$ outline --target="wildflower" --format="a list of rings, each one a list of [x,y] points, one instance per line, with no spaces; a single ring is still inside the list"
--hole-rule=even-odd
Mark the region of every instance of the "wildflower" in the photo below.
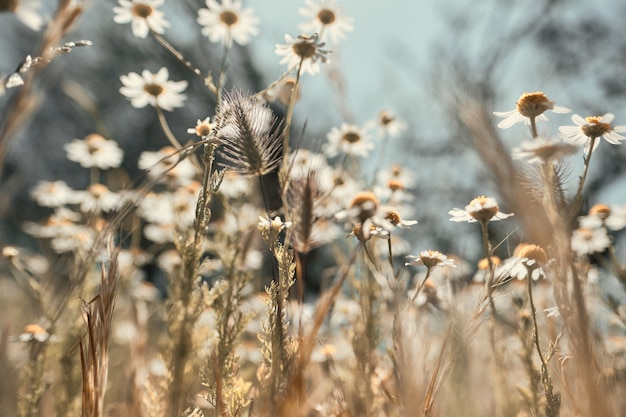
[[[316,172],[316,177],[319,181],[320,174],[322,171],[326,171],[329,167],[326,159],[323,154],[316,153],[307,149],[300,148],[289,154],[289,176],[290,180],[308,177],[307,176],[312,172]]]
[[[52,237],[50,244],[51,248],[57,253],[64,253],[77,251],[84,252],[92,250],[97,237],[97,233],[94,229],[80,225],[73,225],[62,230],[62,233]]]
[[[208,117],[203,120],[198,119],[195,127],[190,128],[186,129],[188,134],[193,134],[201,138],[207,137],[210,133],[212,129],[212,125],[210,121],[210,117]]]
[[[481,259],[477,264],[477,270],[473,277],[472,282],[479,283],[484,283],[487,279],[490,272],[490,260],[491,264],[495,270],[495,276],[499,276],[499,270],[502,265],[502,259],[496,256],[492,256],[491,259],[485,258]]]
[[[74,190],[63,181],[41,181],[32,189],[30,194],[37,203],[38,204],[43,207],[60,207],[66,204],[74,202],[75,198]]]
[[[353,232],[359,240],[368,240],[372,231],[379,227],[386,230],[390,230],[394,227],[390,221],[386,219],[379,211],[379,201],[373,192],[366,191],[357,193],[350,202],[347,209],[341,211],[335,214],[335,218],[341,220],[346,219],[350,220],[353,225]]]
[[[626,126],[612,126],[611,124],[614,119],[614,114],[607,113],[602,116],[589,116],[584,119],[577,114],[572,115],[572,120],[577,126],[561,126],[559,129],[560,135],[566,142],[576,146],[585,145],[585,153],[589,152],[592,141],[598,138],[603,138],[609,143],[616,145],[620,145],[626,138],[616,132],[626,132]],[[594,150],[595,148],[599,142],[594,142]]]
[[[239,175],[235,172],[227,170],[222,181],[219,192],[226,197],[232,199],[239,199],[251,194],[252,190],[252,185],[249,177],[246,177]]]
[[[123,152],[114,140],[109,140],[98,134],[94,133],[88,135],[83,140],[75,139],[71,142],[64,145],[64,148],[67,154],[67,158],[72,161],[77,162],[83,167],[88,168],[96,167],[102,169],[116,168],[120,166],[123,158]]]
[[[500,212],[496,200],[490,197],[480,196],[471,201],[463,210],[455,208],[447,213],[453,216],[449,221],[460,222],[464,222],[466,221],[470,223],[478,221],[482,223],[485,223],[489,221],[496,221],[507,218],[514,215]]]
[[[547,139],[538,137],[531,141],[523,141],[520,146],[513,149],[512,154],[512,158],[518,160],[525,160],[529,163],[534,164],[546,164],[557,161],[563,156],[575,153],[576,148],[570,145],[562,143],[560,140],[554,139]]]
[[[417,178],[417,175],[410,169],[398,164],[393,164],[389,169],[381,170],[377,175],[377,183],[382,186],[396,191],[404,190],[415,186]]]
[[[144,107],[149,104],[154,107],[169,111],[182,106],[186,99],[186,95],[182,93],[188,85],[187,81],[168,81],[169,73],[167,68],[163,67],[155,75],[147,70],[143,70],[141,76],[133,71],[127,75],[123,75],[119,78],[124,86],[119,89],[120,93],[129,99],[133,107],[140,108]]]
[[[335,43],[340,41],[345,38],[347,32],[353,31],[353,18],[342,15],[343,8],[336,7],[336,0],[306,0],[306,6],[299,9],[300,14],[310,19],[298,27],[305,33],[320,33],[320,38],[324,37]]]
[[[534,244],[528,244],[521,249],[518,256],[519,258],[519,263],[525,267],[526,273],[524,277],[517,273],[517,279],[522,279],[527,276],[533,280],[537,280],[540,278],[546,278],[546,270],[544,269],[548,264],[548,258],[546,253],[542,247]]]
[[[259,221],[257,227],[260,230],[264,230],[268,232],[275,233],[279,233],[279,232],[288,228],[292,226],[292,222],[285,222],[278,216],[276,216],[270,221],[267,216],[259,216]]]
[[[328,142],[324,148],[324,152],[327,156],[332,157],[336,156],[341,152],[350,155],[366,157],[375,146],[364,130],[353,124],[342,123],[339,128],[333,127],[327,135]]]
[[[542,92],[525,93],[517,100],[516,109],[504,112],[493,112],[497,117],[501,117],[505,118],[496,125],[502,129],[509,128],[517,123],[524,122],[529,125],[532,119],[544,121],[549,121],[543,112],[550,110],[555,113],[568,113],[570,109],[560,106],[556,106],[553,101],[548,100],[547,96]]]
[[[92,213],[109,212],[115,209],[120,203],[120,195],[112,191],[105,185],[96,183],[91,185],[85,191],[75,191],[74,193],[76,201],[80,203],[80,210],[85,213]]]
[[[272,101],[278,100],[282,105],[286,106],[290,103],[292,95],[294,94],[294,88],[296,89],[295,96],[296,103],[301,97],[300,85],[296,85],[296,79],[292,77],[289,77],[279,84],[279,85],[267,92],[266,100],[274,102]]]
[[[371,129],[376,131],[378,136],[394,138],[399,136],[407,128],[407,124],[402,120],[398,118],[392,110],[387,109],[380,111],[376,119],[370,121],[366,124],[366,128]]]
[[[114,21],[119,24],[131,23],[133,35],[139,38],[146,38],[149,32],[152,31],[158,34],[163,34],[165,29],[171,25],[165,18],[163,12],[157,9],[163,4],[164,0],[119,0],[120,7],[114,7],[113,10],[115,14]]]
[[[584,255],[602,252],[611,245],[611,241],[604,227],[590,229],[588,228],[580,228],[573,231],[571,242],[572,251],[573,250],[579,255]]]
[[[224,102],[220,104],[216,118],[219,124],[218,136],[223,142],[221,153],[227,165],[242,174],[262,176],[276,169],[282,159],[282,131],[277,120],[273,115],[270,109],[263,103],[254,102],[238,91],[225,96]]]
[[[449,266],[450,267],[457,267],[453,259],[449,259],[447,256],[440,252],[435,250],[427,250],[420,252],[418,256],[409,255],[405,257],[411,261],[405,263],[405,266],[411,265],[420,266],[424,266],[430,269],[436,266],[443,267]]]
[[[285,37],[286,45],[276,45],[275,53],[282,57],[280,64],[287,64],[289,70],[300,68],[301,72],[314,75],[320,71],[319,62],[325,63],[327,59],[326,55],[328,51],[322,49],[325,44],[319,41],[319,37],[316,33],[310,36],[300,35],[295,39],[286,33]]]
[[[42,5],[39,0],[10,0],[0,3],[0,11],[9,11],[15,13],[16,17],[25,25],[34,31],[39,31],[44,23],[44,19],[38,12]]]
[[[416,220],[406,220],[402,219],[398,211],[393,208],[389,207],[385,207],[380,209],[381,214],[385,220],[387,220],[392,226],[397,227],[403,229],[410,229],[414,225],[418,223]],[[378,226],[371,233],[376,236],[382,238],[389,239],[390,235],[390,231],[382,227]]]
[[[18,336],[18,340],[22,342],[29,342],[33,341],[42,343],[47,341],[50,337],[50,336],[46,329],[40,325],[36,324],[28,324],[23,328],[22,333]]]
[[[140,154],[138,166],[141,169],[147,170],[150,178],[159,180],[162,179],[169,182],[178,184],[188,182],[195,176],[195,169],[192,163],[187,159],[181,159],[180,155],[174,147],[166,146],[157,151],[145,151]]]
[[[250,42],[251,38],[259,33],[258,27],[259,23],[259,18],[254,15],[253,9],[249,7],[243,8],[241,0],[223,0],[221,4],[214,0],[206,0],[207,8],[203,8],[198,11],[197,22],[204,27],[201,31],[203,35],[207,36],[211,42],[220,42],[228,47],[232,46],[233,41],[240,45],[245,45]]]

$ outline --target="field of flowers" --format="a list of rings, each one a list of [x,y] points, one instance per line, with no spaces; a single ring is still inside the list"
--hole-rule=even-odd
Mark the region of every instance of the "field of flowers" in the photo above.
[[[444,209],[460,236],[479,233],[481,259],[465,259],[443,247],[421,247],[411,235],[423,225],[415,206],[430,204],[416,199],[416,175],[409,165],[386,163],[389,144],[406,134],[409,124],[388,108],[363,125],[348,120],[330,129],[319,147],[306,146],[307,127],[295,122],[304,77],[318,77],[333,58],[333,49],[348,36],[357,36],[351,15],[335,0],[304,0],[299,31],[276,40],[276,65],[283,75],[256,92],[237,87],[230,77],[238,60],[231,61],[234,48],[253,47],[261,23],[253,8],[239,0],[209,0],[193,13],[199,33],[222,50],[217,72],[203,70],[167,36],[172,23],[162,9],[164,0],[120,0],[111,7],[116,28],[161,49],[188,75],[187,80],[172,76],[169,66],[118,73],[116,89],[125,101],[124,114],[147,109],[168,145],[138,153],[136,178],[122,168],[128,152],[103,129],[65,142],[63,164],[71,164],[90,179],[81,190],[60,179],[42,180],[26,192],[46,216],[17,225],[33,245],[2,241],[0,300],[0,416],[170,417],[231,416],[626,416],[626,261],[619,237],[626,224],[626,203],[614,205],[592,200],[587,191],[590,170],[600,147],[620,151],[626,129],[612,113],[585,115],[558,104],[543,91],[522,92],[507,112],[487,108],[479,99],[461,95],[456,98],[459,116],[493,178],[499,195],[483,195]],[[32,0],[0,3],[32,30],[43,31],[41,54],[26,56],[13,73],[0,75],[0,95],[6,98],[0,134],[0,168],[4,167],[10,141],[32,107],[33,85],[48,65],[99,46],[88,40],[70,40],[70,29],[87,5],[81,1],[61,0],[49,22],[40,17]],[[171,126],[172,115],[187,109],[192,79],[218,104],[184,132]],[[509,151],[500,142],[499,131],[520,124],[527,127],[526,137]],[[544,124],[552,114],[571,114],[571,124],[548,133]]]

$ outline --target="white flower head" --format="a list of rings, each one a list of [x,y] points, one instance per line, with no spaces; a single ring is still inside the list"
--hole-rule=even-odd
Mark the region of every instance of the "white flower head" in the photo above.
[[[557,106],[554,102],[549,100],[543,92],[536,92],[528,93],[524,92],[518,100],[516,104],[516,109],[504,112],[494,112],[495,116],[504,118],[504,120],[500,121],[497,126],[502,129],[509,128],[518,123],[523,122],[530,125],[532,119],[543,121],[550,120],[545,116],[544,112],[550,110],[555,113],[567,113],[571,110],[561,106]]]
[[[603,138],[609,143],[616,145],[620,145],[626,138],[617,132],[626,132],[626,126],[611,126],[615,116],[611,113],[607,113],[602,116],[589,116],[584,119],[577,114],[572,115],[572,120],[577,126],[561,126],[559,129],[560,135],[566,142],[576,146],[585,145],[585,153],[589,153],[592,140],[594,141],[594,149],[600,143],[594,139]]]
[[[259,18],[254,13],[253,9],[249,7],[243,8],[241,0],[223,0],[221,4],[214,0],[206,0],[207,8],[203,8],[199,10],[197,20],[199,24],[203,26],[201,31],[203,35],[207,36],[211,42],[220,42],[230,47],[233,41],[240,45],[245,45],[249,43],[252,37],[258,35]]]
[[[547,164],[553,162],[558,162],[563,156],[572,154],[576,152],[576,147],[564,143],[557,139],[548,139],[537,137],[530,141],[525,141],[521,143],[519,147],[514,148],[512,152],[512,158],[515,160],[524,160],[532,164]]]
[[[131,23],[133,35],[139,38],[146,38],[151,30],[159,34],[163,34],[165,30],[170,24],[165,18],[164,13],[157,8],[163,4],[164,0],[119,0],[120,7],[114,7],[113,10],[115,14],[114,21],[119,24],[124,24]]]
[[[477,221],[481,222],[496,221],[507,218],[514,215],[500,212],[499,207],[495,199],[490,197],[480,196],[471,201],[465,208],[465,210],[455,208],[448,213],[453,217],[449,221],[460,222],[467,222],[471,223]]]
[[[148,176],[153,179],[160,180],[171,183],[181,184],[188,183],[194,177],[196,172],[192,162],[188,159],[181,159],[181,156],[175,147],[167,146],[157,151],[145,151],[141,153],[138,163],[138,167],[148,171]]]
[[[74,202],[74,190],[68,186],[66,182],[58,180],[59,181],[40,181],[31,191],[31,195],[38,204],[43,207],[60,207]]]
[[[38,0],[21,0],[17,1],[9,1],[9,9],[13,11],[18,19],[25,25],[34,31],[39,31],[44,24],[45,20],[39,12],[42,6],[41,2]]]
[[[213,127],[211,123],[210,117],[208,117],[203,120],[198,119],[195,127],[189,128],[187,129],[187,133],[190,134],[195,135],[201,138],[207,137],[210,133]]]
[[[394,226],[379,209],[380,204],[378,199],[374,193],[368,191],[364,191],[356,194],[349,203],[347,209],[340,211],[335,214],[335,218],[339,220],[348,220],[353,226],[352,232],[360,241],[365,241],[370,239],[372,231],[376,231],[378,227],[388,231],[393,230]]]
[[[336,43],[344,39],[347,32],[353,31],[353,18],[348,16],[343,16],[343,8],[336,6],[336,0],[306,0],[306,5],[299,9],[300,14],[310,20],[299,25],[299,29],[304,33],[319,33],[321,38],[327,39],[332,42]]]
[[[120,79],[123,85],[120,89],[120,93],[130,100],[133,107],[140,108],[150,105],[164,110],[171,111],[175,108],[182,107],[187,95],[182,93],[188,85],[188,81],[169,81],[169,71],[164,67],[154,74],[144,69],[141,74],[132,72],[127,75],[122,75]]]
[[[428,250],[420,252],[418,256],[411,255],[405,256],[410,261],[405,263],[405,266],[411,265],[420,266],[425,266],[429,269],[436,266],[443,267],[456,267],[455,261],[453,259],[449,259],[447,256],[440,252],[435,250]]]
[[[341,153],[356,156],[366,157],[375,146],[370,137],[365,130],[355,125],[346,123],[343,123],[339,128],[333,127],[327,135],[328,142],[324,147],[324,152],[328,157],[333,157]]]
[[[289,70],[297,69],[301,66],[301,72],[314,75],[320,71],[320,62],[324,63],[327,62],[327,57],[328,51],[324,50],[325,43],[320,42],[318,34],[314,34],[310,36],[300,35],[295,39],[286,33],[285,38],[286,44],[282,45],[276,45],[275,53],[282,57],[280,64],[287,64]]]
[[[573,231],[571,242],[572,250],[579,255],[584,255],[602,252],[611,245],[611,240],[605,228],[603,226],[598,228],[591,229],[585,228],[580,228]]]
[[[375,131],[378,137],[383,137],[396,138],[407,129],[407,125],[403,120],[399,119],[393,111],[389,109],[385,109],[380,111],[376,118],[366,123],[366,128]]]
[[[90,168],[96,167],[102,169],[116,168],[120,166],[123,158],[123,152],[114,140],[109,140],[98,134],[91,134],[82,139],[76,139],[71,142],[64,145],[64,148],[67,154],[68,159],[72,161],[77,162],[83,167]]]

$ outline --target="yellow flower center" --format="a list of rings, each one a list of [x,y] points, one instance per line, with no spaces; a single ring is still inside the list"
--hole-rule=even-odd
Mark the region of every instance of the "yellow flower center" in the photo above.
[[[157,97],[165,91],[163,87],[159,84],[153,83],[146,83],[143,88],[145,92],[155,97]]]
[[[89,193],[96,198],[99,198],[103,196],[108,190],[108,189],[105,185],[101,184],[92,184],[89,188]]]
[[[294,54],[303,59],[311,58],[315,55],[316,51],[316,44],[304,40],[294,43],[292,47]]]
[[[371,217],[374,216],[379,205],[379,202],[376,196],[371,192],[367,191],[365,192],[360,192],[354,197],[350,203],[349,208],[355,208],[357,207],[361,210],[358,216],[361,222],[362,222]]]
[[[317,15],[318,20],[324,25],[329,25],[333,23],[336,19],[335,13],[332,10],[328,9],[321,9]]]
[[[200,137],[204,137],[209,135],[211,131],[211,125],[208,123],[202,123],[198,125],[197,125],[195,131],[196,129],[196,135]]]
[[[152,6],[144,3],[135,3],[132,7],[132,12],[133,16],[134,16],[145,19],[149,17],[153,12],[154,10]]]
[[[361,140],[361,136],[356,132],[347,132],[342,135],[342,141],[344,141],[350,143],[355,143],[360,141]]]
[[[581,127],[582,130],[585,135],[590,138],[596,138],[601,136],[611,131],[612,129],[611,125],[607,123],[603,123],[600,121],[601,117],[599,116],[590,116],[585,118],[585,120],[588,124]]]
[[[401,181],[397,180],[390,180],[387,184],[388,188],[394,192],[397,191],[402,190],[404,189],[404,185]]]
[[[379,115],[379,121],[382,126],[386,126],[390,124],[396,120],[396,118],[391,114],[387,111],[382,111]]]
[[[46,334],[47,332],[43,327],[37,324],[27,324],[23,329],[23,333],[26,333],[34,335],[41,334]]]
[[[545,264],[548,260],[547,255],[543,248],[537,245],[533,244],[528,244],[520,251],[518,256],[521,258],[525,258],[537,261],[539,263]]]
[[[546,111],[552,109],[554,105],[554,102],[550,101],[543,92],[534,92],[530,93],[523,93],[516,104],[517,111],[525,117],[534,118],[540,115]]]
[[[420,259],[424,265],[428,268],[431,268],[437,265],[442,262],[442,259],[443,255],[441,252],[433,250],[428,250],[427,254],[420,256]]]
[[[590,216],[591,215],[595,215],[601,218],[601,219],[605,219],[609,217],[611,213],[611,210],[609,206],[605,204],[600,203],[593,205],[589,211]]]
[[[227,26],[231,26],[235,25],[238,21],[238,15],[235,13],[231,11],[223,11],[220,15],[220,21]]]
[[[385,215],[385,219],[390,221],[392,225],[396,226],[401,223],[401,218],[398,212],[397,212],[393,210],[389,210]]]
[[[479,261],[477,265],[479,270],[488,270],[489,268],[489,260],[488,258],[484,258]],[[491,262],[493,266],[498,266],[502,264],[502,262],[500,258],[496,256],[492,256],[494,257],[491,257]]]
[[[96,133],[90,134],[84,139],[87,145],[88,153],[93,154],[99,151],[100,149],[100,145],[105,141],[104,137],[99,134]]]
[[[402,170],[401,166],[396,164],[394,164],[391,168],[391,172],[392,176],[397,177],[401,174]]]

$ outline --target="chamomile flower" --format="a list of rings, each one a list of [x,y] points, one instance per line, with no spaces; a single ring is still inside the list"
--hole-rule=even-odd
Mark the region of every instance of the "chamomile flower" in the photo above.
[[[89,186],[87,190],[75,191],[74,193],[77,202],[80,202],[80,210],[85,213],[93,213],[110,212],[119,206],[121,201],[121,196],[118,194],[112,191],[105,185],[96,183]]]
[[[93,134],[86,136],[83,140],[75,139],[71,142],[63,145],[69,160],[79,163],[82,167],[89,168],[95,167],[102,169],[116,168],[120,166],[123,158],[123,152],[114,140],[109,140],[98,134]]]
[[[611,245],[611,241],[606,229],[602,227],[590,229],[588,228],[580,228],[573,231],[571,242],[572,251],[573,250],[579,255],[584,255],[603,252],[606,249]]]
[[[519,279],[529,278],[536,281],[541,278],[545,279],[548,270],[547,268],[549,261],[546,252],[541,246],[533,244],[527,244],[519,252],[517,266],[514,265],[511,275]]]
[[[286,33],[285,38],[286,44],[282,45],[277,44],[275,50],[276,54],[282,57],[280,64],[287,64],[289,70],[297,69],[301,66],[301,72],[313,75],[321,71],[319,62],[326,63],[328,51],[324,50],[325,43],[321,42],[318,35],[314,34],[310,36],[300,35],[295,39]]]
[[[66,182],[58,180],[59,181],[41,181],[32,189],[30,194],[37,203],[38,204],[43,207],[60,207],[69,203],[73,203],[75,199],[75,190],[68,186]]]
[[[507,218],[514,215],[500,212],[499,207],[495,199],[490,197],[480,196],[471,201],[465,208],[465,210],[455,208],[448,213],[453,217],[449,221],[458,222],[467,222],[471,223],[476,221],[481,222],[496,221]]]
[[[299,27],[303,33],[320,33],[320,38],[327,39],[335,44],[346,37],[346,32],[353,32],[353,18],[348,16],[343,16],[343,8],[336,6],[336,0],[306,0],[306,5],[299,9],[300,14],[309,20],[303,23]]]
[[[140,154],[138,163],[138,167],[148,171],[148,176],[152,179],[161,180],[165,182],[178,184],[187,183],[195,176],[195,168],[189,159],[181,159],[181,154],[173,147],[167,146],[157,151],[145,151]]]
[[[253,9],[249,7],[243,8],[241,0],[223,0],[221,4],[214,0],[206,0],[206,8],[199,9],[197,20],[199,24],[203,26],[201,31],[203,35],[207,36],[211,42],[218,42],[230,47],[233,41],[240,45],[245,45],[250,42],[251,38],[259,34],[259,19],[254,13]]]
[[[325,154],[331,158],[341,153],[356,156],[366,157],[375,146],[367,134],[365,130],[353,124],[343,123],[340,127],[333,127],[327,135],[328,142],[323,149]]]
[[[378,137],[383,137],[396,138],[407,129],[407,125],[403,120],[399,119],[393,111],[388,109],[385,109],[380,111],[376,118],[366,123],[365,127],[375,132]]]
[[[25,25],[34,31],[39,31],[43,25],[45,20],[39,12],[42,6],[41,2],[38,0],[16,0],[12,1],[9,1],[0,6],[0,10],[7,10],[14,12],[17,18]]]
[[[349,203],[347,208],[336,213],[335,218],[339,220],[348,220],[353,226],[353,233],[359,240],[364,241],[369,239],[372,231],[376,231],[378,227],[387,230],[391,230],[394,226],[379,209],[380,204],[378,199],[374,193],[368,191],[364,191],[356,194]]]
[[[504,112],[494,112],[495,116],[504,118],[504,120],[500,121],[497,126],[503,129],[509,128],[518,123],[523,122],[527,124],[531,124],[531,119],[546,121],[550,120],[543,113],[549,110],[555,113],[568,113],[570,109],[560,106],[555,105],[554,101],[550,101],[543,92],[536,92],[528,93],[524,92],[518,100],[516,104],[516,109]]]
[[[187,95],[182,93],[188,85],[188,81],[168,81],[169,73],[167,68],[163,67],[156,73],[152,73],[147,70],[143,70],[141,74],[132,72],[127,75],[122,75],[120,79],[123,85],[120,89],[120,93],[130,100],[133,107],[140,108],[150,105],[164,110],[171,111],[175,108],[182,107]]]
[[[420,252],[418,256],[410,255],[405,257],[410,260],[404,264],[406,266],[410,265],[419,266],[425,266],[429,269],[436,266],[441,267],[457,267],[453,259],[449,259],[447,256],[440,252],[435,250],[427,250]]]
[[[603,138],[609,143],[616,145],[620,145],[626,138],[617,132],[626,132],[626,126],[611,126],[615,116],[611,113],[607,113],[602,116],[589,116],[584,119],[577,114],[572,115],[572,120],[577,126],[561,126],[559,129],[560,135],[566,142],[576,146],[585,145],[585,153],[589,152],[592,141],[598,138]],[[594,141],[594,149],[598,145],[599,141]]]
[[[393,226],[402,229],[410,229],[414,225],[418,223],[417,220],[406,220],[402,219],[398,211],[391,207],[382,207],[380,210],[382,216],[386,220]],[[382,238],[389,239],[391,230],[386,229],[382,227],[378,226],[371,233],[371,234]]]
[[[133,35],[139,38],[146,38],[151,30],[159,34],[163,34],[165,29],[171,25],[165,18],[164,13],[157,8],[163,4],[164,0],[119,0],[120,7],[114,7],[113,10],[115,14],[114,21],[119,24],[131,23]]]
[[[204,119],[205,120],[198,119],[195,127],[188,128],[186,133],[198,136],[198,137],[203,138],[209,135],[213,127],[210,120],[210,116]]]
[[[557,139],[547,139],[538,137],[530,141],[525,141],[521,143],[519,147],[514,148],[512,152],[512,158],[516,160],[524,160],[531,164],[546,164],[560,160],[563,156],[575,153],[576,147],[564,143]]]

